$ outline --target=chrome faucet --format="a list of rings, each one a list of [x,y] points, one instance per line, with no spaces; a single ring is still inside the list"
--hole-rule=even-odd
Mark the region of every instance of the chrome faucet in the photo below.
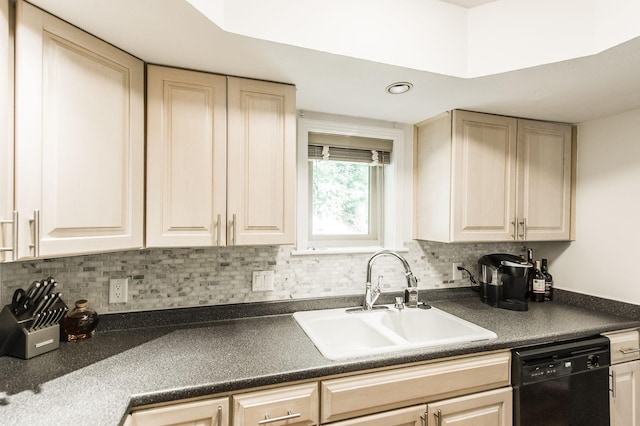
[[[382,282],[382,276],[380,276],[375,287],[372,287],[371,280],[372,267],[375,260],[380,257],[388,255],[395,257],[401,261],[404,267],[408,287],[417,287],[418,280],[413,274],[408,263],[404,257],[393,251],[389,250],[382,250],[373,254],[369,260],[367,266],[366,286],[363,307],[364,310],[372,310],[374,304],[380,295],[381,291],[380,286]]]

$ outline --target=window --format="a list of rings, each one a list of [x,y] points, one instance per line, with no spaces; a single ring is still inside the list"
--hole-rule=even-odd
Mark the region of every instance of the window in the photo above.
[[[405,130],[393,128],[391,123],[373,122],[376,126],[367,125],[365,120],[344,118],[339,116],[338,121],[324,120],[329,115],[321,114],[323,120],[300,118],[298,124],[298,239],[296,254],[348,252],[372,252],[383,247],[397,249],[401,248],[402,234],[410,220],[397,220],[401,216],[406,217],[403,200],[411,187],[399,183],[397,165],[403,161],[403,143]]]
[[[331,134],[310,133],[308,141],[309,199],[309,227],[308,234],[309,246],[313,248],[325,247],[362,246],[382,246],[383,238],[384,165],[389,163],[393,141]]]

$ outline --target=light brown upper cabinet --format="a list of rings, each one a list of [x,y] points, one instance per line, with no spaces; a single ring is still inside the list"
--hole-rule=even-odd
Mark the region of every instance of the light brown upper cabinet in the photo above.
[[[144,69],[142,61],[22,1],[16,4],[15,89],[15,208],[19,213],[19,258],[105,251],[143,247],[144,140]]]
[[[296,166],[295,115],[295,86],[258,81],[158,66],[148,66],[147,165],[147,247],[293,244],[295,240],[295,188]]]
[[[572,130],[570,125],[521,119],[509,117],[455,110],[416,125],[415,164],[415,215],[414,238],[445,242],[505,241],[546,241],[571,239],[572,159]]]
[[[147,246],[193,246],[226,245],[226,234],[223,222],[226,216],[226,77],[222,76],[148,65],[147,72],[148,95],[147,134]]]
[[[0,0],[0,261],[13,260],[17,253],[16,247],[17,241],[15,237],[13,221],[14,215],[13,191],[14,179],[13,171],[14,167],[13,142],[13,54],[12,50],[13,38],[10,32],[10,9],[8,0]]]

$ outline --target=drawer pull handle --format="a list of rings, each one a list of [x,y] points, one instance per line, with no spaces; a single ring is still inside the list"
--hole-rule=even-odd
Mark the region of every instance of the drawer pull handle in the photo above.
[[[232,235],[233,241],[232,245],[234,246],[236,245],[237,233],[237,223],[236,221],[237,217],[235,213],[232,216]]]
[[[527,221],[525,217],[520,223],[520,224],[522,228],[522,234],[518,235],[520,236],[522,240],[526,241],[527,239]]]
[[[616,398],[616,384],[617,382],[616,377],[616,373],[614,369],[609,376],[611,379],[611,387],[610,389],[612,398]]]
[[[221,245],[221,216],[219,213],[217,216],[216,226],[216,230],[217,246],[220,247]]]
[[[222,426],[222,410],[223,412],[222,406],[218,406],[217,409],[217,426]]]
[[[11,251],[12,253],[12,260],[14,261],[18,259],[18,229],[19,222],[18,218],[19,216],[18,211],[12,211],[12,220],[0,220],[0,225],[5,224],[12,224],[13,233],[12,234],[12,247],[0,247],[0,252],[4,252]]]
[[[273,418],[269,418],[269,416],[265,414],[265,419],[258,422],[258,424],[266,424],[296,418],[301,417],[301,413],[293,413],[289,410],[288,410],[286,415],[278,417]]]
[[[33,244],[29,244],[29,248],[33,248],[34,257],[40,257],[40,212],[37,208],[34,212],[33,218],[28,221],[33,224],[33,232],[34,236],[33,240]]]
[[[640,348],[628,348],[626,349],[620,349],[619,351],[624,355],[635,353],[640,353]]]
[[[442,426],[442,414],[440,409],[438,409],[437,412],[434,413],[434,416],[436,420],[436,426]]]

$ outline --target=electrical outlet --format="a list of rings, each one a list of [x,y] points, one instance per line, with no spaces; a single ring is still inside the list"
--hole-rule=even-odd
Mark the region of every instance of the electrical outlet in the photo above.
[[[458,266],[463,266],[463,262],[453,262],[452,265],[452,278],[454,281],[457,280],[461,280],[463,277],[462,271],[458,270]]]
[[[128,278],[119,278],[115,279],[110,279],[109,284],[109,304],[123,303],[127,303],[128,289]]]
[[[252,291],[274,291],[274,271],[253,271],[252,280]]]

